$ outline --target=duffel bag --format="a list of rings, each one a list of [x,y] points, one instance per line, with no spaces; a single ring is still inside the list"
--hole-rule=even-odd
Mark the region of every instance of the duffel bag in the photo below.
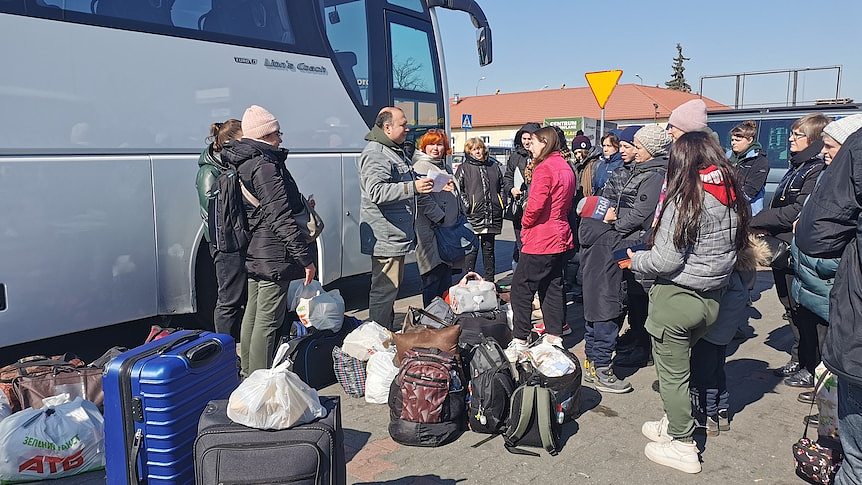
[[[391,386],[389,396],[390,417],[389,432],[395,442],[409,446],[435,447],[446,444],[456,439],[463,429],[466,390],[464,386],[464,379],[460,363],[453,354],[436,349],[422,348],[414,348],[406,352],[399,372]]]
[[[50,357],[42,355],[38,355],[26,357],[19,360],[15,363],[0,368],[0,390],[5,396],[12,413],[22,410],[22,407],[14,391],[14,382],[18,377],[25,376],[36,376],[53,372],[56,365],[68,365],[74,367],[82,367],[86,364],[79,359],[74,354],[69,353]]]
[[[365,396],[365,388],[367,375],[366,370],[366,362],[361,361],[348,355],[342,351],[341,347],[335,346],[332,350],[333,367],[336,378],[348,396],[359,398]]]
[[[458,347],[461,328],[457,325],[437,329],[432,329],[424,327],[417,327],[412,331],[405,333],[396,333],[392,335],[396,348],[396,354],[395,365],[400,366],[406,352],[414,348],[431,348],[452,354],[458,355]]]
[[[449,302],[454,313],[459,314],[473,312],[491,311],[499,308],[498,296],[494,282],[485,281],[481,276],[474,272],[468,272],[457,285],[451,287],[449,291]]]
[[[35,375],[26,375],[15,378],[13,382],[13,389],[17,399],[23,409],[30,408],[38,409],[43,407],[42,399],[62,394],[68,394],[70,399],[79,397],[91,402],[101,409],[104,401],[104,396],[102,386],[102,368],[88,367],[78,367],[64,362],[50,361],[40,361],[52,366],[52,371]]]
[[[455,323],[461,327],[461,334],[459,338],[460,345],[470,346],[477,345],[482,342],[482,336],[489,337],[497,341],[501,347],[505,348],[512,341],[512,331],[508,324],[507,316],[504,311],[500,309],[486,312],[474,312],[464,313],[457,316]]]
[[[454,324],[456,316],[449,305],[441,297],[435,297],[426,308],[422,309],[410,306],[406,313],[402,328],[402,332],[407,332],[419,327],[425,327],[437,329],[450,326]]]

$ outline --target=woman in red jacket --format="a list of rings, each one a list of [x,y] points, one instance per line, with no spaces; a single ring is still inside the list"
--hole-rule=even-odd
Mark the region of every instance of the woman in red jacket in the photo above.
[[[519,262],[514,274],[511,289],[511,303],[513,311],[514,338],[506,351],[507,358],[514,363],[525,350],[531,327],[532,296],[538,291],[540,298],[546,331],[545,340],[554,345],[562,346],[562,332],[564,321],[564,296],[562,288],[563,270],[566,260],[566,253],[574,248],[571,226],[568,221],[576,186],[575,174],[561,154],[558,137],[553,127],[544,127],[533,134],[530,148],[533,158],[526,168],[525,178],[529,186],[528,198],[522,219],[522,246]]]

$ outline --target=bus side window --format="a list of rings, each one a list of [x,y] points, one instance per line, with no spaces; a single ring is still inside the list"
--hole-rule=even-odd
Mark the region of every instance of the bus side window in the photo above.
[[[285,44],[295,44],[295,39],[286,4],[283,0],[255,0],[244,2],[239,2],[235,0],[211,0],[212,9],[200,17],[198,26],[202,31],[221,33],[249,39],[265,40]],[[186,0],[185,3],[201,2],[201,0]]]
[[[91,3],[91,13],[102,16],[134,20],[142,22],[166,25],[172,25],[171,18],[171,7],[174,0],[93,0]]]

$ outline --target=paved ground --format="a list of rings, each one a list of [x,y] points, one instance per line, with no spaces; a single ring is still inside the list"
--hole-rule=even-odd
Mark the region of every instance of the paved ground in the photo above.
[[[651,389],[656,374],[652,367],[641,369],[629,377],[636,391],[623,395],[602,395],[590,388],[583,389],[582,417],[564,427],[564,445],[559,456],[526,457],[508,454],[499,437],[475,449],[471,447],[486,436],[467,432],[455,443],[435,449],[405,447],[395,443],[387,436],[388,406],[367,404],[364,400],[347,397],[337,385],[324,389],[321,394],[339,394],[342,398],[350,483],[451,484],[463,482],[480,484],[505,483],[664,484],[668,483],[775,484],[802,483],[793,472],[790,448],[802,431],[802,418],[808,408],[795,400],[799,390],[786,387],[770,371],[786,362],[792,338],[790,330],[780,316],[783,311],[772,289],[771,272],[761,271],[758,280],[759,297],[751,310],[749,338],[732,344],[729,350],[727,375],[734,417],[731,430],[707,441],[701,438],[703,473],[692,476],[653,464],[644,457],[643,448],[647,441],[639,431],[644,420],[658,419],[662,414],[659,395]],[[350,312],[362,317],[367,315],[367,293],[369,277],[350,278],[338,283]],[[418,274],[415,265],[409,265],[398,309],[402,314],[408,305],[421,305]],[[569,313],[573,334],[564,341],[583,359],[583,324],[580,307],[574,305]],[[498,272],[505,277],[512,246],[510,229],[497,244]],[[104,484],[104,472],[53,483]],[[133,331],[114,330],[102,334],[135,341],[146,323]]]

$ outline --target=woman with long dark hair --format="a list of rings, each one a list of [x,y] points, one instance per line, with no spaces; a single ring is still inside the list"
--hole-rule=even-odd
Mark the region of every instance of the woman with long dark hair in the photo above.
[[[750,217],[750,206],[744,197],[735,171],[725,157],[718,143],[708,133],[690,132],[679,137],[671,147],[668,167],[667,195],[660,210],[651,250],[631,253],[631,270],[656,279],[650,291],[650,304],[646,328],[651,337],[653,353],[665,415],[660,421],[645,422],[641,432],[653,442],[646,444],[645,454],[651,461],[689,473],[698,473],[701,469],[697,448],[692,439],[694,424],[689,396],[690,367],[689,354],[691,348],[717,319],[720,301],[727,286],[739,251],[747,246],[747,229]]]
[[[540,298],[545,328],[544,339],[553,345],[561,346],[564,320],[564,298],[562,286],[563,272],[569,251],[574,247],[572,231],[568,219],[575,193],[576,177],[568,162],[561,156],[559,139],[553,127],[545,127],[533,133],[530,146],[533,158],[526,168],[525,178],[530,187],[522,221],[522,248],[519,263],[514,273],[511,290],[511,303],[513,311],[514,338],[506,350],[507,358],[514,363],[526,349],[526,342],[530,332],[533,295],[538,291]]]

